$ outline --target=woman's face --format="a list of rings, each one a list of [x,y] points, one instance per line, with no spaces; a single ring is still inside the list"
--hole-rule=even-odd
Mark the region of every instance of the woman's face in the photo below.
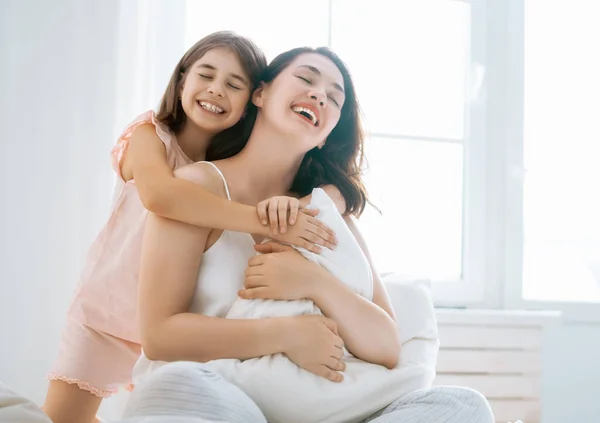
[[[281,132],[293,134],[292,139],[302,139],[302,147],[305,152],[323,144],[340,119],[341,111],[345,100],[343,76],[338,68],[329,58],[317,53],[305,53],[300,55],[289,64],[274,80],[255,93],[254,102],[260,109],[264,119]]]

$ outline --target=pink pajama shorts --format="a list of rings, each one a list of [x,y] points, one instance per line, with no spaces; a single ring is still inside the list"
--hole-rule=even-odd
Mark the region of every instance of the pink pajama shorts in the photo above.
[[[71,384],[77,384],[79,388],[90,392],[98,397],[108,397],[117,392],[121,388],[132,390],[132,371],[134,366],[141,354],[141,346],[136,343],[130,342],[96,330],[68,316],[60,341],[58,357],[48,377],[49,380],[59,380]]]

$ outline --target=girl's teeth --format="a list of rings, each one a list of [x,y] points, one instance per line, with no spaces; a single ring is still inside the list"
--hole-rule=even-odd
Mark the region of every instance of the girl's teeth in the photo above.
[[[201,107],[205,109],[214,113],[219,114],[223,113],[223,109],[220,108],[216,106],[206,102],[200,102]]]

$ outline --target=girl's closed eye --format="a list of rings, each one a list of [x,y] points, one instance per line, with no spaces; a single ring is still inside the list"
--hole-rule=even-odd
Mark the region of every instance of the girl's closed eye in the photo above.
[[[199,74],[200,77],[204,79],[208,79],[208,80],[212,79],[212,76],[204,74]]]
[[[227,84],[232,88],[236,90],[241,90],[242,88],[234,84],[230,83]]]

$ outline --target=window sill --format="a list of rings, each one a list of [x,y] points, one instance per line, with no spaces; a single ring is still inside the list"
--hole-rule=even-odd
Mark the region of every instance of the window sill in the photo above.
[[[454,309],[436,308],[436,316],[438,324],[459,325],[488,326],[547,326],[558,323],[562,320],[562,311],[539,311],[517,310],[497,310],[475,309]]]

